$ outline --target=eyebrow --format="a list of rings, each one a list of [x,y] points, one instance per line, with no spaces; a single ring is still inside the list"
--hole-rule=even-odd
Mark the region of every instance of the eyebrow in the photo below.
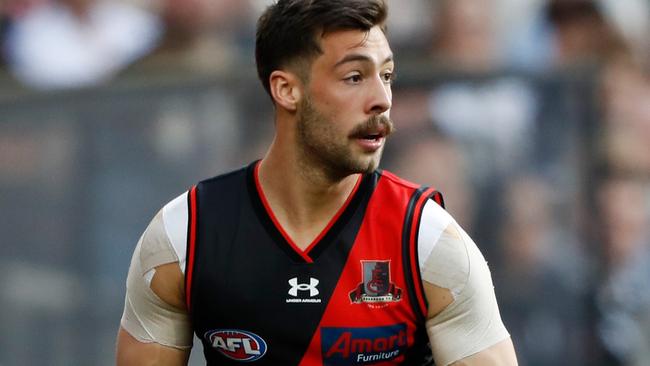
[[[334,68],[337,68],[342,65],[346,63],[353,62],[361,61],[362,62],[372,62],[372,59],[368,56],[361,54],[349,54],[339,61],[334,65]],[[393,55],[391,54],[384,60],[383,64],[389,63],[389,62],[393,61]]]

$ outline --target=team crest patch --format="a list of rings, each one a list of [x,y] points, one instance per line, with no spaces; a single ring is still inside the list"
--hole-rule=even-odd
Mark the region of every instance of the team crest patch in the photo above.
[[[351,291],[349,295],[351,302],[355,304],[366,303],[371,306],[380,307],[385,306],[391,302],[396,302],[401,300],[402,290],[391,283],[390,270],[390,260],[378,261],[369,261],[361,260],[362,270],[362,281],[355,290]]]
[[[218,329],[206,332],[204,336],[207,342],[225,356],[233,360],[245,362],[255,361],[263,357],[267,350],[267,343],[259,336],[249,331],[233,329]]]

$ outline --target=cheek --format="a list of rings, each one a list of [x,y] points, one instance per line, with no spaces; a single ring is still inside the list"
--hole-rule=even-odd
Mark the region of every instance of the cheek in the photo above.
[[[340,124],[340,121],[344,120],[346,116],[349,118],[351,108],[350,107],[354,103],[348,98],[347,100],[344,96],[334,93],[329,93],[317,92],[312,94],[312,102],[315,109],[331,123]]]
[[[333,79],[321,80],[312,80],[310,84],[309,93],[312,98],[312,102],[322,107],[340,110],[349,108],[361,102],[363,95],[358,88],[348,86],[339,80],[332,78]]]
[[[352,95],[347,95],[343,90],[325,86],[324,86],[311,92],[312,102],[319,107],[322,111],[335,112],[347,108],[350,104],[350,98],[355,97]]]

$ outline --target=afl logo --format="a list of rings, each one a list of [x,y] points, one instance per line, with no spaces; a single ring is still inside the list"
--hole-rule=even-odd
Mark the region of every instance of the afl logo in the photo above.
[[[263,357],[267,350],[266,342],[259,336],[251,332],[233,329],[217,329],[204,333],[205,340],[209,343],[223,355],[233,360],[247,362],[255,361]]]

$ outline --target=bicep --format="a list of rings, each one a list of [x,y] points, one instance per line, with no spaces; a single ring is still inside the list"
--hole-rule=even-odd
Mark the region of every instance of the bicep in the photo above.
[[[514,366],[518,365],[513,344],[510,338],[507,338],[488,348],[473,355],[469,356],[451,364],[451,366]]]
[[[160,213],[154,219],[141,238],[134,251],[127,277],[125,303],[118,340],[118,360],[148,360],[150,356],[155,358],[161,355],[174,354],[187,355],[192,345],[192,327],[183,299],[183,274],[179,265],[179,258],[174,252],[164,229]],[[123,364],[140,364],[135,361]],[[170,356],[173,360],[179,358]]]
[[[192,347],[192,330],[190,320],[183,301],[182,284],[182,275],[178,266],[178,261],[158,266],[151,270],[143,270],[138,259],[138,252],[137,248],[127,278],[127,285],[124,309],[121,321],[121,327],[136,339],[144,343],[157,343],[161,345],[182,349]],[[145,274],[154,272],[150,281]]]
[[[149,365],[166,366],[176,366],[187,365],[190,349],[180,349],[161,345],[157,343],[143,343],[133,337],[126,331],[120,327],[117,340],[117,366],[145,366]]]

